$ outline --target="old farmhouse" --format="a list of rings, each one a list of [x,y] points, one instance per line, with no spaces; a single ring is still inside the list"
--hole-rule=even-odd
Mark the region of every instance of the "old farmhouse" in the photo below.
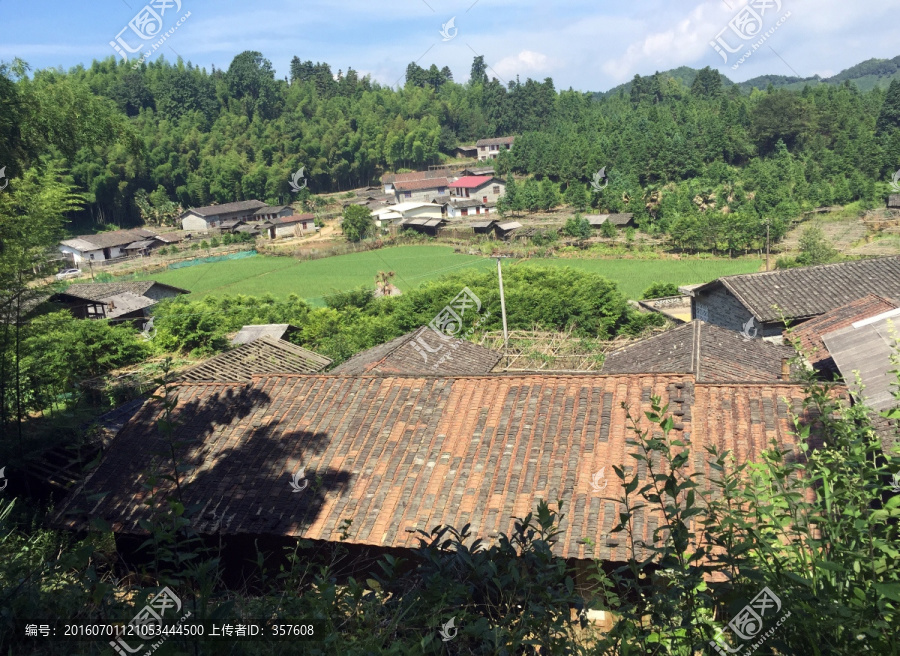
[[[155,233],[145,229],[138,228],[134,229],[113,231],[91,235],[82,235],[75,238],[61,241],[59,249],[76,267],[84,262],[93,261],[97,262],[124,257],[144,248],[153,248],[153,243],[145,243],[156,237]],[[157,240],[160,246],[163,241]]]
[[[407,182],[396,182],[393,184],[396,203],[411,202],[423,202],[427,203],[439,198],[449,197],[449,189],[450,181],[445,177],[438,178],[429,178],[409,181]]]
[[[62,305],[78,318],[89,319],[107,319],[119,321],[139,319],[149,316],[149,309],[163,299],[176,297],[191,292],[180,288],[150,280],[144,281],[105,283],[75,283],[70,285],[63,291],[51,296],[50,301]]]
[[[796,324],[825,313],[871,293],[894,299],[900,298],[900,255],[847,262],[724,277],[691,290],[692,318],[740,332],[745,330],[760,337],[780,337],[786,326],[785,321]]]
[[[198,232],[208,232],[212,229],[220,228],[224,222],[240,220],[251,221],[256,219],[255,212],[261,208],[268,208],[266,204],[257,200],[247,200],[196,208],[192,208],[184,212],[181,216],[182,228],[187,231]]]

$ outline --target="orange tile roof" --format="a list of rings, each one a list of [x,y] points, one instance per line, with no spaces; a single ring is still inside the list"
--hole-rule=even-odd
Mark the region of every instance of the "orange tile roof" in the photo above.
[[[202,533],[289,535],[321,540],[338,540],[342,519],[352,519],[348,542],[376,546],[413,547],[419,544],[410,529],[471,523],[473,534],[487,538],[513,529],[513,518],[535,510],[538,499],[565,501],[561,538],[553,549],[561,557],[625,560],[626,546],[623,537],[607,538],[617,518],[622,490],[611,466],[624,465],[646,477],[646,465],[629,458],[631,435],[621,403],[628,403],[644,428],[651,395],[660,395],[677,421],[675,435],[692,440],[691,465],[710,475],[704,448],[710,445],[732,450],[738,462],[757,459],[773,438],[783,448],[794,446],[790,411],[803,415],[801,386],[784,384],[695,384],[691,375],[590,375],[502,375],[454,378],[383,376],[272,375],[255,377],[251,384],[179,384],[176,432],[186,505],[201,504],[202,510],[194,527]],[[104,517],[119,533],[140,534],[139,520],[148,517],[145,484],[154,465],[171,469],[171,459],[150,455],[165,444],[156,427],[160,406],[151,400],[125,426],[83,488],[63,503],[54,525],[83,529],[89,517]],[[654,509],[635,514],[636,539],[649,542],[662,519]],[[309,485],[295,494],[289,482],[302,467]],[[605,488],[595,491],[591,478],[603,469]],[[99,501],[89,497],[102,491],[108,494]],[[161,493],[172,485],[160,480]]]

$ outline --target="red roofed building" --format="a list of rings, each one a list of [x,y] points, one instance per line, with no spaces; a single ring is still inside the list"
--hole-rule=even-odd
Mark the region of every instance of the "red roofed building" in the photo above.
[[[490,203],[494,203],[505,194],[506,182],[492,176],[465,176],[450,184],[451,194],[458,198],[473,198],[481,201],[486,204]]]

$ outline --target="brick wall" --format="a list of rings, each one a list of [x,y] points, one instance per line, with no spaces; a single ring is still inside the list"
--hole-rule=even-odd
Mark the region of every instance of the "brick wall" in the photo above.
[[[692,299],[692,318],[704,320],[708,323],[739,332],[753,316],[749,310],[722,284],[718,284],[704,292],[697,293]],[[757,330],[757,337],[780,336],[785,327],[780,323],[772,323],[760,325],[755,320],[754,325]]]

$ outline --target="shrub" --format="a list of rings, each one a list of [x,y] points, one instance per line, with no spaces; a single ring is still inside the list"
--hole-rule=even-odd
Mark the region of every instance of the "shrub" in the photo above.
[[[605,238],[609,238],[611,239],[617,237],[617,230],[614,224],[607,220],[602,224],[600,229],[601,235]]]
[[[209,249],[210,246],[208,241],[204,240],[203,240],[200,245],[200,249],[201,248],[205,250]]]
[[[212,237],[210,240],[210,247],[214,248],[219,247],[220,243],[217,237]]]
[[[592,228],[588,220],[583,217],[579,214],[576,215],[567,220],[561,231],[568,236],[582,239],[586,239],[590,237],[592,232]]]
[[[190,248],[193,251],[195,251],[200,249],[200,244],[199,244],[195,242],[195,243],[192,244]]]
[[[644,299],[652,299],[679,295],[678,285],[674,283],[659,282],[655,282],[643,291],[641,298]]]
[[[234,236],[230,233],[225,233],[223,237],[222,241],[224,245],[228,245],[232,244],[235,240]]]

